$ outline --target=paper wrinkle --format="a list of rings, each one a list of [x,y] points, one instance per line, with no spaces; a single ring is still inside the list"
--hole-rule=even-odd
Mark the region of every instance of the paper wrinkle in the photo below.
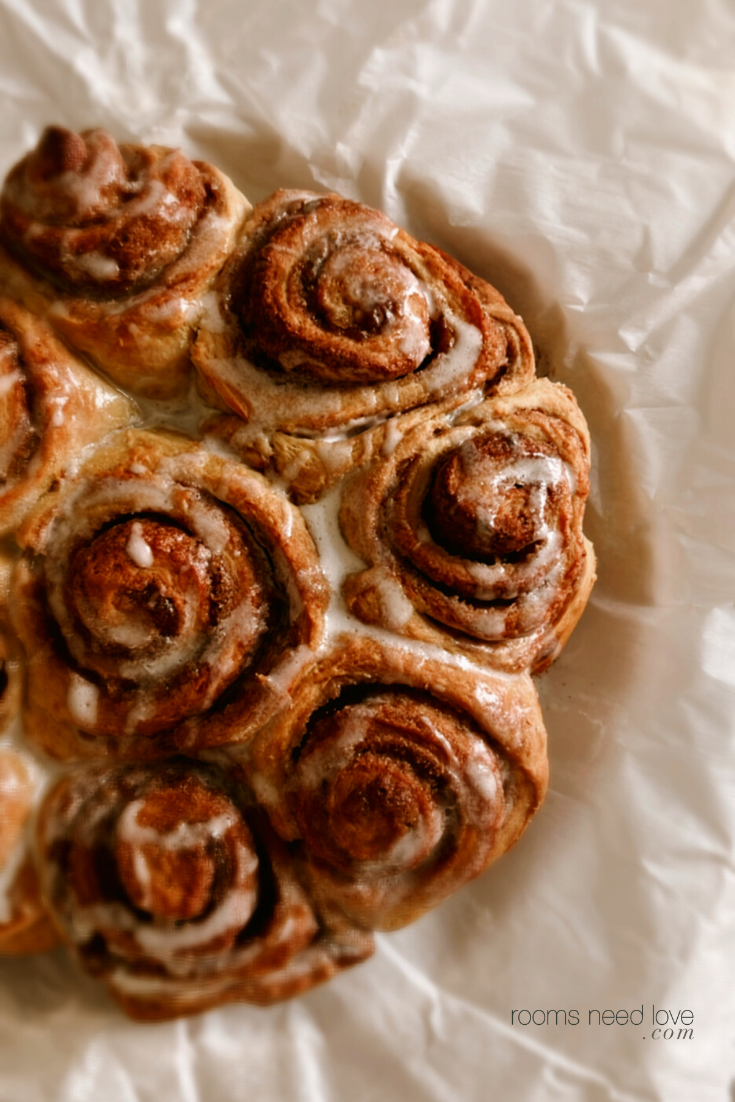
[[[550,744],[552,780],[548,801],[518,847],[481,878],[406,931],[380,937],[377,957],[295,1002],[265,1010],[234,1005],[182,1022],[146,1027],[130,1023],[61,950],[30,959],[0,959],[0,1101],[5,1102],[232,1102],[250,1093],[267,1102],[458,1102],[675,1102],[725,1102],[734,1080],[735,958],[735,455],[735,80],[731,55],[735,16],[727,0],[691,5],[628,1],[397,0],[371,7],[354,0],[228,4],[176,0],[134,5],[125,0],[0,0],[0,84],[7,106],[0,119],[3,173],[32,146],[46,123],[108,127],[118,139],[168,143],[219,165],[254,202],[278,187],[328,187],[383,209],[409,231],[446,249],[504,293],[531,330],[542,370],[572,387],[591,426],[594,469],[585,529],[597,547],[600,575],[588,609],[556,665],[538,683]],[[585,1025],[589,1008],[693,1010],[693,1041],[653,1041],[647,1028]],[[511,1011],[577,1007],[583,1023],[564,1028],[511,1025]]]
[[[499,1044],[517,1049],[516,1058],[522,1061],[530,1057],[551,1076],[565,1082],[567,1093],[562,1096],[572,1099],[608,1099],[623,1102],[640,1102],[640,1098],[618,1090],[605,1076],[585,1064],[569,1058],[528,1034],[518,1031],[478,1006],[452,992],[430,984],[422,972],[402,956],[388,939],[382,939],[381,950],[394,964],[405,983],[413,987],[420,1000],[419,1005],[426,1032],[423,1049],[449,1047],[454,1037],[467,1031],[466,1022],[478,1021],[484,1031],[490,1031],[496,1036]],[[451,1092],[457,1087],[436,1082],[436,1067],[441,1068],[441,1059],[437,1060],[434,1068],[428,1067],[420,1057],[425,1054],[417,1052],[413,1067],[416,1082],[421,1083],[422,1091],[416,1098],[448,1102],[457,1096]]]

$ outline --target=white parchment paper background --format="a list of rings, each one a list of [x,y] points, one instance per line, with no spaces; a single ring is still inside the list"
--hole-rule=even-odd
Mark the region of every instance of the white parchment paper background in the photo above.
[[[527,321],[546,369],[574,388],[593,430],[596,466],[587,530],[598,546],[600,577],[589,608],[563,656],[539,684],[550,736],[552,782],[547,804],[520,845],[489,873],[412,928],[382,938],[374,960],[302,999],[267,1011],[234,1006],[182,1023],[142,1027],[128,1022],[62,953],[0,963],[0,1102],[229,1102],[250,1097],[266,1102],[475,1102],[728,1102],[735,1091],[735,898],[733,870],[735,669],[735,12],[731,0],[248,0],[0,0],[0,153],[3,175],[49,123],[107,126],[118,138],[171,143],[219,164],[254,201],[280,186],[332,187],[385,210],[410,231],[441,245],[500,288]],[[652,1039],[651,1005],[695,1014],[692,1040]],[[511,1026],[512,1010],[578,1009],[580,1025]],[[644,1005],[644,1026],[587,1024],[589,1009],[634,1009]]]

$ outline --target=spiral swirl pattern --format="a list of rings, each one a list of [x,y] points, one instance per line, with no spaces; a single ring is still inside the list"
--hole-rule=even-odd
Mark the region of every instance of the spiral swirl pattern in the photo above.
[[[221,303],[206,316],[193,354],[208,394],[216,396],[247,421],[264,423],[268,428],[297,432],[348,428],[367,419],[450,398],[458,401],[477,388],[514,389],[533,374],[533,355],[526,330],[499,295],[437,249],[414,240],[379,212],[336,195],[281,191],[257,207],[243,230],[241,241],[217,286]]]
[[[366,639],[345,639],[297,689],[293,710],[273,721],[255,740],[251,762],[253,787],[282,837],[297,843],[318,891],[359,922],[385,930],[402,926],[480,873],[516,839],[542,798],[546,782],[545,737],[531,680],[507,683],[488,673],[479,678],[468,670]]]
[[[281,846],[255,814],[249,825],[247,792],[214,767],[174,758],[154,771],[139,765],[82,768],[63,779],[46,797],[39,824],[39,843],[44,856],[44,889],[54,916],[89,971],[105,979],[112,992],[132,1016],[152,1020],[193,1013],[231,999],[265,1003],[296,994],[371,951],[370,938],[355,932],[352,960],[322,938],[319,919],[290,870]]]
[[[280,703],[288,687],[287,672],[295,650],[305,662],[319,640],[326,593],[313,545],[300,518],[286,500],[254,473],[202,451],[183,438],[132,431],[101,452],[66,491],[41,503],[20,536],[29,553],[18,567],[15,609],[18,631],[29,653],[30,700],[25,720],[50,752],[62,757],[85,752],[85,744],[71,733],[76,729],[103,742],[86,745],[86,752],[154,752],[165,747],[209,745],[245,737]],[[147,751],[140,741],[153,740]]]
[[[55,125],[43,131],[39,144],[9,172],[0,197],[0,239],[6,251],[0,258],[3,278],[12,294],[40,313],[44,313],[72,346],[86,353],[117,382],[142,395],[167,399],[182,393],[189,382],[189,346],[204,297],[231,250],[237,232],[249,204],[224,175],[203,162],[191,162],[179,149],[118,143],[101,128],[77,133]]]
[[[347,579],[344,592],[353,611],[363,619],[453,647],[464,647],[475,657],[504,669],[542,668],[552,660],[584,607],[594,576],[594,556],[581,531],[588,488],[589,442],[583,420],[570,393],[541,379],[531,387],[505,399],[490,400],[467,413],[424,422],[405,434],[389,458],[382,457],[356,476],[346,491],[340,520],[349,542],[371,564],[367,571]],[[398,620],[389,608],[391,584],[399,586],[408,599],[408,613]]]
[[[200,173],[181,151],[150,147],[118,145],[107,132],[97,129],[77,134],[56,126],[46,128],[37,147],[8,174],[0,202],[0,223],[4,243],[32,269],[63,288],[105,297],[126,294],[144,289],[183,253],[206,203],[206,189]]]

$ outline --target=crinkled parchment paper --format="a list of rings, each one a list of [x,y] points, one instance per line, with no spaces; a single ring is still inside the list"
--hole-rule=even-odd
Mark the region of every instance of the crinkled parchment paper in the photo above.
[[[3,175],[51,120],[76,128],[103,124],[119,138],[174,144],[223,168],[254,201],[280,186],[334,188],[384,210],[413,233],[441,245],[498,286],[528,323],[545,370],[572,386],[590,422],[595,452],[594,486],[586,528],[598,547],[599,579],[589,608],[559,662],[538,683],[551,741],[552,784],[547,803],[518,847],[480,879],[410,929],[380,939],[376,958],[302,999],[266,1011],[237,1005],[177,1024],[133,1025],[60,952],[33,959],[0,961],[0,1101],[5,1102],[230,1102],[250,1097],[269,1102],[415,1102],[728,1102],[735,1090],[735,901],[732,842],[735,813],[735,236],[735,10],[730,0],[375,0],[0,0],[0,150]],[[653,1037],[652,1008],[693,1012],[693,1036]],[[513,1011],[578,1010],[579,1024],[520,1024]],[[589,1022],[589,1011],[640,1009],[643,1024]]]

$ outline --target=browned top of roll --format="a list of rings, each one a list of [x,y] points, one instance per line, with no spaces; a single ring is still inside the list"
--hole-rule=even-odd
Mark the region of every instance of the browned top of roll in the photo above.
[[[180,151],[157,146],[120,145],[102,129],[86,130],[79,134],[55,125],[45,129],[37,146],[8,173],[0,201],[0,236],[10,250],[31,268],[58,285],[89,295],[109,297],[145,288],[182,253],[207,201],[205,182],[197,166]]]

